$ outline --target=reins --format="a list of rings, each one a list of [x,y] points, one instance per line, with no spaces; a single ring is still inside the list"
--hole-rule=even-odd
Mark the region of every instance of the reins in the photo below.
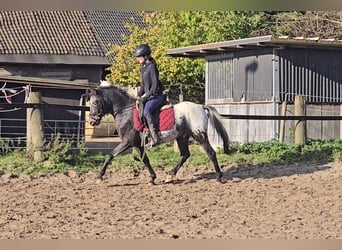
[[[145,142],[146,134],[149,132],[144,130],[143,130],[141,138],[141,145],[143,149],[143,152],[139,160],[140,162],[144,163],[143,160],[146,154]],[[115,118],[118,113],[123,113],[123,112],[132,108],[137,105],[135,104],[137,103],[133,103],[129,105],[124,107],[125,108],[120,109],[116,111],[115,110],[113,114],[114,116],[114,120]]]
[[[119,114],[120,114],[124,113],[129,110],[133,109],[136,105],[136,101],[134,98],[132,103],[121,108],[115,110],[113,109],[111,113],[114,117],[115,120],[117,116]],[[105,106],[102,102],[102,99],[101,101],[101,105],[98,113],[89,113],[89,117],[96,120],[100,120],[104,115],[107,112],[104,112],[105,108]],[[142,155],[141,156],[139,160],[140,162],[144,163],[143,160],[145,158],[146,154],[145,144],[145,137],[147,132],[148,134],[148,131],[143,131],[141,137],[141,145],[143,149]]]
[[[131,103],[133,104],[128,105],[121,109],[119,109],[115,111],[113,111],[113,113],[114,119],[115,119],[118,113],[124,113],[122,112],[130,109],[135,106],[135,103]],[[90,113],[89,116],[92,117],[102,116],[101,117],[104,115],[101,108],[101,112],[97,113]]]
[[[133,103],[131,104],[126,106],[121,109],[119,109],[113,112],[114,120],[116,116],[118,113],[123,113],[125,111],[130,109],[135,106],[135,103]]]

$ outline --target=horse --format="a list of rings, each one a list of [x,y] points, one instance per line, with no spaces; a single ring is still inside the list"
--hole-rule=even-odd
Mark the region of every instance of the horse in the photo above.
[[[134,110],[136,107],[136,98],[123,89],[114,85],[108,86],[100,86],[96,88],[90,88],[87,95],[90,107],[89,118],[89,125],[94,126],[99,125],[103,116],[109,114],[113,115],[116,126],[116,130],[121,139],[121,141],[106,157],[102,167],[97,177],[99,182],[102,180],[108,166],[114,158],[128,149],[135,148],[140,156],[140,159],[148,170],[150,175],[150,183],[155,185],[156,174],[149,161],[143,141],[142,132],[135,128],[134,119]],[[171,142],[176,140],[180,153],[180,159],[172,170],[167,173],[167,177],[164,183],[172,183],[178,171],[184,163],[190,157],[189,144],[189,140],[191,136],[204,150],[213,164],[216,174],[216,180],[222,183],[222,173],[216,157],[216,152],[210,144],[208,138],[208,122],[209,120],[217,132],[222,139],[224,152],[228,154],[229,148],[229,139],[228,134],[224,126],[220,115],[214,107],[207,105],[203,105],[187,101],[178,103],[172,105],[174,112],[174,125],[168,131],[161,131],[162,139],[162,143]]]

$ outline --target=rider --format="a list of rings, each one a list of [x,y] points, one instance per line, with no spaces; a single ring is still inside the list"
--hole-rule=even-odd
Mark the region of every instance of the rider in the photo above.
[[[156,61],[151,56],[151,50],[148,44],[141,44],[136,47],[133,55],[136,57],[141,66],[140,70],[142,81],[138,95],[137,101],[144,103],[143,115],[146,121],[150,131],[152,139],[151,144],[148,146],[153,147],[161,143],[161,139],[161,135],[160,135],[158,122],[159,118],[159,113],[161,106],[165,103],[166,99],[163,93],[164,88],[163,85],[159,79],[159,73]]]

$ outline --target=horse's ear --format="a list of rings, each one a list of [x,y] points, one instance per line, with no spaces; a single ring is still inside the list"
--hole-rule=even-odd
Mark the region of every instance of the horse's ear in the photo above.
[[[91,95],[96,95],[96,89],[92,88],[88,89],[87,89],[86,93],[87,99],[88,102],[89,100]]]
[[[97,93],[96,89],[92,88],[90,88],[90,90],[89,88],[87,92],[89,96],[92,95],[96,95]]]

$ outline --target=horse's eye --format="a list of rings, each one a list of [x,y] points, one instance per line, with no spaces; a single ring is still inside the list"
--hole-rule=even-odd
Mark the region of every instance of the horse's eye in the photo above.
[[[97,103],[95,102],[94,101],[93,106],[97,106]]]

